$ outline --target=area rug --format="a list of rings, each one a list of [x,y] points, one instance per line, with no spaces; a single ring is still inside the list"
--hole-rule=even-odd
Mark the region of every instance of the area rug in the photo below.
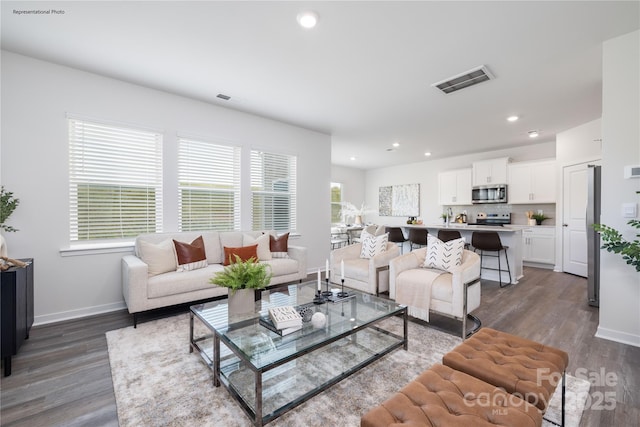
[[[214,387],[210,370],[196,353],[189,353],[189,316],[185,314],[139,324],[137,329],[130,327],[107,332],[107,341],[120,427],[147,426],[204,426],[247,427],[253,424],[224,387]],[[409,328],[409,351],[397,350],[368,366],[271,422],[268,426],[360,426],[360,416],[386,399],[435,363],[440,363],[443,355],[460,343],[462,339],[410,321]],[[567,426],[578,426],[589,390],[589,381],[567,376]],[[559,421],[560,394],[555,393],[546,416]],[[399,318],[386,319],[384,327],[401,334],[402,323]]]

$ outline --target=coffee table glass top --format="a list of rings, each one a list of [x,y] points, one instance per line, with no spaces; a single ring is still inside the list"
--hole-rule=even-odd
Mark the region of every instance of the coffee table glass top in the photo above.
[[[359,328],[402,311],[403,307],[391,301],[349,289],[351,297],[338,302],[329,302],[318,305],[312,303],[317,289],[316,282],[289,285],[263,292],[262,299],[256,302],[256,312],[229,318],[226,300],[207,303],[191,307],[195,315],[214,329],[222,341],[242,352],[247,360],[257,369],[266,367],[273,363],[296,356],[339,336],[350,333]],[[282,336],[268,329],[259,322],[259,317],[268,317],[268,308],[286,305],[297,307],[306,306],[314,313],[318,312],[324,315],[326,322],[321,328],[316,327],[310,322],[304,322],[301,330]],[[321,288],[325,289],[324,282]]]

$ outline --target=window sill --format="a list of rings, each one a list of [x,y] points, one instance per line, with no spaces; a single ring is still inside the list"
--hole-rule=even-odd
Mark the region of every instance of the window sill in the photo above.
[[[81,244],[75,244],[66,248],[62,248],[58,251],[62,257],[66,257],[90,255],[114,253],[131,253],[134,249],[134,242],[120,242],[116,243],[103,243]]]

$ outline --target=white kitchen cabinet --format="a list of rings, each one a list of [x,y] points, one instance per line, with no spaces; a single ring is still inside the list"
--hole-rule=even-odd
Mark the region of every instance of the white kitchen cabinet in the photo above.
[[[556,203],[556,168],[555,161],[540,161],[534,162],[513,163],[508,166],[508,203],[515,204],[550,203]]]
[[[461,169],[459,170],[446,171],[438,174],[439,184],[439,205],[471,205],[471,181],[472,169]]]
[[[472,185],[477,186],[477,185],[500,184],[507,184],[507,166],[509,162],[509,158],[505,157],[506,158],[500,158],[474,162],[472,166],[473,168],[473,174]]]
[[[548,264],[551,269],[555,263],[555,227],[541,227],[533,226],[522,230],[523,248],[523,261],[526,262],[541,264]]]

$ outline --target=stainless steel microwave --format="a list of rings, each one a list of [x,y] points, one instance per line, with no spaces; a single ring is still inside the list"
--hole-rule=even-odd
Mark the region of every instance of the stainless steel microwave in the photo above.
[[[476,204],[493,203],[507,203],[507,185],[503,184],[499,185],[497,184],[495,185],[490,185],[476,186],[472,187],[472,203]]]

